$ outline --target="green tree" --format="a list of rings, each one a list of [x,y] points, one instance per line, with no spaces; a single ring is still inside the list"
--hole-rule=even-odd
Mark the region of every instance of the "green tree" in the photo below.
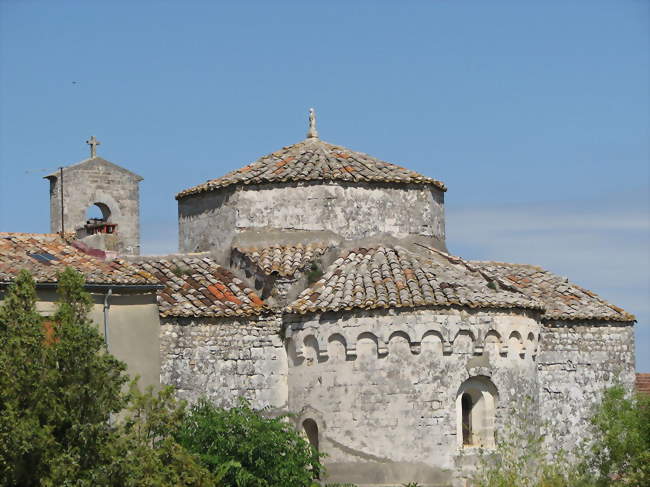
[[[55,315],[52,339],[48,349],[51,361],[50,365],[56,372],[50,385],[50,393],[55,394],[57,399],[48,424],[52,429],[52,434],[60,447],[57,458],[53,462],[53,484],[65,485],[68,478],[81,479],[91,483],[96,480],[95,468],[102,463],[102,448],[111,438],[110,418],[126,406],[127,396],[123,390],[129,379],[125,372],[127,366],[106,351],[104,340],[88,317],[92,304],[92,298],[84,289],[84,277],[67,267],[58,277],[58,287],[59,301]]]
[[[124,364],[107,353],[102,337],[87,317],[92,303],[90,296],[85,292],[83,277],[69,268],[59,275],[59,301],[49,329],[35,309],[36,297],[34,281],[27,272],[21,272],[7,291],[0,309],[0,486],[32,486],[119,487],[141,486],[162,487],[211,487],[217,485],[214,476],[176,442],[171,433],[184,413],[183,405],[174,402],[169,389],[156,396],[151,390],[143,394],[133,384],[130,393],[125,387],[128,380]]]
[[[177,434],[178,441],[188,450],[198,455],[202,463],[213,472],[223,473],[223,465],[231,466],[223,477],[224,485],[235,487],[311,487],[316,473],[323,470],[319,460],[319,454],[295,430],[287,421],[286,417],[266,418],[261,412],[253,410],[248,402],[242,399],[239,406],[228,410],[217,407],[203,399],[195,405],[183,422]]]
[[[650,485],[650,396],[641,394],[630,395],[623,386],[619,385],[605,391],[602,401],[592,419],[594,441],[591,447],[591,458],[588,464],[599,473],[598,486],[618,485],[626,485],[633,486]]]
[[[47,384],[52,381],[54,373],[49,367],[49,358],[44,347],[45,337],[42,318],[35,310],[36,297],[34,281],[29,273],[21,271],[6,293],[0,311],[0,484],[5,485],[37,485],[31,480],[47,473],[45,466],[56,443],[49,427],[44,427],[57,400],[49,394]]]
[[[198,458],[187,451],[175,441],[173,434],[179,427],[186,414],[185,404],[177,402],[173,395],[173,388],[167,387],[155,395],[151,387],[142,393],[134,381],[131,385],[129,405],[116,427],[113,441],[107,442],[103,452],[107,460],[102,468],[103,477],[110,480],[110,485],[125,487],[158,487],[175,486],[216,487],[220,485],[219,478],[200,465]]]

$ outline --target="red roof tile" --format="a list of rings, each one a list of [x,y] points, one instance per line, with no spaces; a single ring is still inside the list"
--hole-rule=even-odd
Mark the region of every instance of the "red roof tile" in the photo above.
[[[96,251],[93,256],[83,250],[87,248],[78,242],[65,240],[56,234],[8,233],[0,232],[0,282],[11,282],[22,269],[28,270],[33,276],[37,283],[54,283],[58,281],[57,275],[67,267],[72,268],[83,275],[87,284],[127,284],[138,285],[157,284],[156,280],[150,274],[132,266],[127,262],[119,259],[111,260],[103,260]]]
[[[380,246],[373,248],[359,248],[346,252],[329,267],[321,279],[305,290],[285,310],[290,313],[337,311],[353,309],[363,309],[458,305],[476,308],[526,308],[542,310],[541,302],[496,279],[489,279],[478,272],[473,272],[461,263],[455,264],[444,259],[420,255],[398,246],[394,248]]]
[[[650,394],[650,373],[636,373],[636,390],[641,393]]]
[[[528,265],[491,262],[467,261],[468,265],[490,275],[497,276],[524,293],[543,302],[545,308],[545,312],[542,318],[548,320],[600,320],[630,322],[636,320],[633,315],[601,298],[596,294],[573,283],[562,277],[536,266]]]
[[[158,292],[159,314],[163,317],[217,317],[258,315],[268,310],[266,305],[252,289],[246,287],[244,283],[228,270],[218,264],[208,255],[182,255],[166,257],[149,257],[134,259],[131,264],[150,274],[165,288]]]
[[[262,157],[247,166],[183,191],[176,195],[177,199],[194,194],[209,191],[234,185],[252,185],[288,182],[330,181],[373,183],[422,184],[431,185],[445,191],[445,185],[441,182],[400,166],[383,161],[368,155],[322,141],[316,138],[310,138]]]
[[[329,246],[328,244],[320,243],[311,243],[307,244],[285,245],[278,245],[259,247],[234,248],[241,254],[264,273],[268,275],[275,274],[284,277],[293,277],[300,272],[304,272],[313,261],[325,253]]]

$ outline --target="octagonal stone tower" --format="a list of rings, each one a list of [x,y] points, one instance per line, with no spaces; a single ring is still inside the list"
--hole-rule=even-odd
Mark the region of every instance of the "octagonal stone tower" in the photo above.
[[[322,141],[317,135],[313,110],[310,114],[310,128],[305,140],[262,157],[249,165],[221,177],[181,192],[177,195],[179,215],[179,248],[181,252],[194,252],[228,248],[236,234],[251,230],[312,231],[329,231],[345,239],[357,239],[379,234],[387,234],[400,238],[412,236],[430,238],[439,249],[445,249],[444,198],[445,187],[443,183],[399,166],[385,162],[368,155]]]

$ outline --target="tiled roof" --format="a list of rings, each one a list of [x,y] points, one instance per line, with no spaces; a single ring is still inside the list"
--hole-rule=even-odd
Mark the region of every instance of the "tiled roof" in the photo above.
[[[650,373],[636,373],[636,391],[641,393],[650,394]]]
[[[25,269],[31,273],[37,283],[54,283],[58,281],[57,274],[68,266],[83,274],[87,284],[155,285],[156,281],[151,276],[126,262],[122,260],[102,260],[98,251],[91,255],[83,250],[84,247],[77,242],[70,243],[56,234],[4,233],[0,231],[0,282],[8,282],[13,280],[20,270]]]
[[[322,141],[316,138],[309,138],[303,141],[262,157],[256,161],[240,169],[231,172],[221,177],[180,192],[176,195],[177,199],[194,194],[234,185],[250,185],[285,182],[336,181],[377,183],[428,184],[445,191],[445,185],[441,182],[396,165],[382,161],[366,154],[354,151]]]
[[[536,266],[495,262],[468,261],[468,265],[492,276],[497,276],[509,284],[531,297],[538,299],[544,303],[545,312],[542,318],[556,320],[587,320],[592,319],[614,321],[634,321],[635,317],[624,310],[607,302],[594,293],[575,284],[562,277]],[[450,256],[453,261],[461,260]]]
[[[196,317],[212,317],[247,316],[259,314],[266,310],[266,306],[253,290],[247,288],[241,280],[207,256],[190,256],[186,255],[163,258],[151,257],[132,262],[134,265],[151,274],[166,287],[158,292],[159,312],[161,316]]]
[[[411,307],[435,305],[461,305],[476,308],[524,308],[541,309],[543,305],[536,299],[530,297],[500,281],[487,279],[478,272],[472,272],[465,265],[452,263],[442,258],[424,257],[397,246],[390,248],[380,246],[375,248],[360,248],[346,252],[331,265],[321,279],[305,290],[285,310],[290,313],[322,312],[358,308],[365,309]]]
[[[283,277],[293,277],[296,273],[305,271],[314,260],[324,254],[324,253],[330,245],[322,243],[308,243],[310,244],[280,245],[260,247],[248,247],[235,249],[267,275],[276,274]]]

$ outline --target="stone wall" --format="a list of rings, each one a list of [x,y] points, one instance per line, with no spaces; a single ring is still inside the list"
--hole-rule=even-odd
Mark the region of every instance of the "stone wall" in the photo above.
[[[100,158],[63,168],[64,227],[66,232],[76,231],[84,227],[88,209],[98,203],[105,206],[110,212],[109,223],[117,223],[117,252],[130,255],[140,255],[139,202],[139,183],[143,178]],[[50,194],[51,232],[61,232],[61,200],[60,177],[58,172],[48,177],[50,184]]]
[[[532,404],[536,405],[536,370],[534,361],[540,328],[539,322],[531,316],[514,312],[474,312],[467,310],[420,309],[407,311],[350,312],[342,316],[315,316],[295,317],[288,326],[289,386],[289,410],[295,414],[298,428],[308,419],[317,424],[319,449],[328,455],[325,459],[330,481],[351,482],[366,485],[394,485],[415,481],[423,485],[462,485],[460,460],[476,456],[477,448],[463,447],[459,415],[459,388],[471,377],[482,378],[493,384],[497,389],[495,420],[497,429],[507,420],[511,407],[522,403],[523,396],[530,394]]]
[[[268,228],[287,230],[329,230],[347,239],[357,239],[380,233],[386,233],[399,238],[414,235],[433,237],[443,247],[445,240],[444,211],[444,193],[437,188],[422,185],[332,184],[320,183],[316,184],[275,184],[229,188],[188,196],[179,200],[179,247],[181,252],[208,251],[215,248],[229,248],[234,235],[244,230]]]
[[[204,396],[220,406],[229,407],[237,405],[239,396],[248,399],[254,408],[270,407],[275,410],[285,410],[287,397],[287,365],[285,352],[280,335],[279,321],[275,318],[257,319],[253,318],[167,319],[163,319],[160,331],[161,355],[161,383],[174,386],[177,390],[177,397],[193,402]]]
[[[546,422],[550,449],[564,448],[570,452],[583,438],[589,438],[588,420],[604,389],[620,381],[632,390],[635,378],[634,333],[632,323],[603,322],[594,321],[586,322],[549,322],[541,329],[540,350],[537,360],[541,418]]]

